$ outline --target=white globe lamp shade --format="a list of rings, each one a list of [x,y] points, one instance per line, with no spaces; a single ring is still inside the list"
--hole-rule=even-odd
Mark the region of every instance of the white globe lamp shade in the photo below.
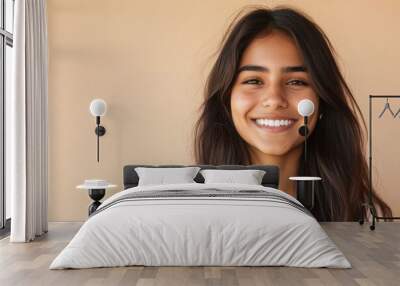
[[[314,111],[314,105],[312,101],[308,99],[302,99],[298,104],[298,113],[303,117],[312,115]]]
[[[90,111],[93,116],[104,116],[106,112],[107,108],[106,102],[104,100],[100,99],[95,99],[91,101],[90,106]]]

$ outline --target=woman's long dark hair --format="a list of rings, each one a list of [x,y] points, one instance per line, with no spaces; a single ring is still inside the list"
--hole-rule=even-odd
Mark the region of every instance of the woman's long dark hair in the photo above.
[[[237,16],[230,26],[222,41],[222,47],[206,83],[204,103],[201,107],[201,115],[195,126],[195,156],[197,164],[241,164],[246,165],[251,164],[250,155],[246,143],[237,132],[232,119],[230,108],[230,95],[237,76],[237,72],[243,52],[256,37],[262,36],[273,30],[284,32],[292,38],[300,51],[313,82],[313,87],[320,100],[320,111],[323,115],[309,138],[309,157],[306,170],[299,169],[299,175],[306,172],[323,178],[322,190],[316,193],[316,205],[313,210],[314,216],[321,221],[341,221],[355,220],[360,216],[361,204],[367,201],[369,186],[368,167],[364,150],[365,140],[363,130],[358,118],[360,118],[365,131],[366,125],[360,109],[342,75],[335,60],[333,47],[327,37],[319,27],[305,15],[293,9],[283,7],[272,9],[262,7],[248,12],[242,17]],[[379,198],[374,191],[372,200],[385,216],[392,216],[389,206]]]

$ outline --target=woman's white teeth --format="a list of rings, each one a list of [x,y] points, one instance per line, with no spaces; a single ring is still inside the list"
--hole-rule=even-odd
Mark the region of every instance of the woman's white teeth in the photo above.
[[[290,125],[295,121],[291,120],[279,120],[261,119],[256,119],[256,123],[259,125],[264,126],[275,127],[286,126]]]

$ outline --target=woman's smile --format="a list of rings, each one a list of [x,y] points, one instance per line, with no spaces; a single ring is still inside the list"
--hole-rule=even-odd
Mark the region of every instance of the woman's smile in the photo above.
[[[260,118],[256,119],[251,119],[251,120],[256,127],[264,131],[271,133],[278,133],[282,132],[287,131],[292,128],[295,124],[296,120],[295,120],[288,118],[273,119],[265,118]]]

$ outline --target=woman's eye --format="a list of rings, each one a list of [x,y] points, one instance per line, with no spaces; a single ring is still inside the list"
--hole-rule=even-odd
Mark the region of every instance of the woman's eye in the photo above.
[[[247,80],[242,83],[245,84],[258,85],[262,84],[262,81],[261,81],[257,79],[249,79],[251,80]]]
[[[302,80],[292,80],[288,82],[289,85],[304,86],[308,86],[308,83]]]

